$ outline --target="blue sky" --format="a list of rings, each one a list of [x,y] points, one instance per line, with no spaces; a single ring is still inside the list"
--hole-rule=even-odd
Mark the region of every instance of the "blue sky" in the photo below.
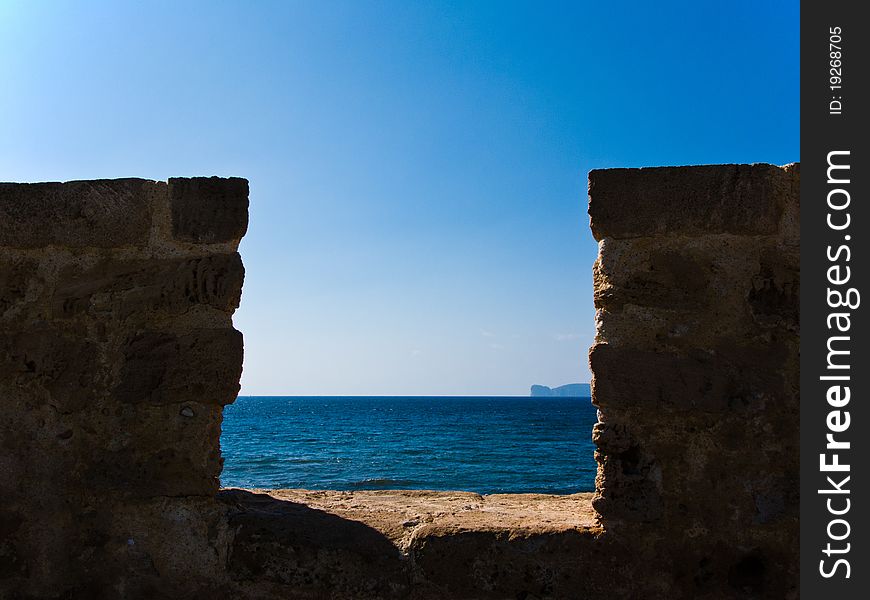
[[[198,175],[244,176],[251,181],[251,224],[240,249],[248,271],[236,325],[246,336],[243,394],[471,394],[527,394],[530,385],[589,381],[586,354],[594,333],[590,269],[596,253],[586,214],[586,173],[592,168],[734,162],[788,163],[799,159],[798,2],[153,2],[6,2],[0,8],[0,181],[35,181],[137,176],[156,179]]]

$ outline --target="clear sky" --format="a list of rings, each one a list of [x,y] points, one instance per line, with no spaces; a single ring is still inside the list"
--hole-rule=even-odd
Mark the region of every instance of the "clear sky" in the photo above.
[[[0,17],[0,181],[36,181],[123,177],[244,176],[251,181],[251,221],[240,249],[247,269],[242,305],[234,321],[245,336],[243,394],[368,395],[528,394],[529,385],[589,381],[586,354],[594,333],[591,270],[596,251],[586,216],[586,174],[591,168],[733,162],[788,163],[799,159],[798,2],[369,2],[1,1]]]

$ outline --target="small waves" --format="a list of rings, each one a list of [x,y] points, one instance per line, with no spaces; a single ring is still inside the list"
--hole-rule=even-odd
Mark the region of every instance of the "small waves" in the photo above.
[[[369,478],[358,481],[355,481],[348,484],[350,490],[369,490],[392,489],[412,488],[419,483],[413,480],[405,479],[379,478]]]
[[[596,470],[591,435],[597,412],[588,399],[544,398],[401,398],[239,397],[235,403],[225,408],[221,442],[224,465],[221,481],[223,486],[269,488],[280,487],[341,490],[396,489],[464,490],[482,493],[507,492],[568,493],[593,490]]]

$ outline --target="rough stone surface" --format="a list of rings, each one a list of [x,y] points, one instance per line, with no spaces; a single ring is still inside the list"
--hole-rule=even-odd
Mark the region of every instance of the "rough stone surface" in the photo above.
[[[778,233],[786,205],[795,197],[794,179],[788,170],[768,164],[730,165],[592,170],[589,175],[590,215],[593,233],[598,240],[608,237],[617,239],[661,235],[703,235],[721,233],[744,235],[774,235]]]
[[[295,598],[560,598],[582,597],[581,593],[601,594],[619,589],[607,580],[606,571],[616,567],[617,547],[602,540],[590,502],[591,494],[560,496],[526,494],[482,496],[465,492],[396,491],[348,492],[289,490],[230,490],[222,491],[218,496],[229,508],[229,527],[233,534],[229,554],[229,573],[235,593],[244,598],[278,598],[290,593]]]
[[[464,492],[319,492],[299,490],[219,490],[221,409],[237,395],[242,362],[242,335],[233,329],[231,315],[239,303],[244,272],[236,247],[247,226],[247,182],[239,179],[122,180],[41,184],[0,184],[0,526],[0,599],[427,599],[794,598],[797,593],[798,507],[799,167],[724,165],[699,167],[596,171],[590,174],[590,214],[600,253],[593,270],[597,332],[590,358],[599,421],[592,432],[599,466],[594,496],[480,495]]]
[[[151,218],[150,196],[161,193],[159,183],[141,179],[77,181],[62,183],[38,183],[32,184],[0,183],[0,240],[3,246],[23,248],[38,248],[52,245],[80,248],[113,248],[123,246],[141,247],[147,243]]]
[[[234,241],[238,242],[247,230],[248,200],[248,181],[240,178],[231,178],[227,179],[198,177],[196,178],[170,178],[169,185],[173,233],[177,239],[199,243],[208,243]]]
[[[200,402],[224,405],[233,402],[239,390],[238,380],[241,375],[242,347],[241,334],[233,329],[196,329],[181,335],[163,331],[138,331],[123,347],[124,362],[119,375],[119,382],[112,392],[116,400],[123,403],[176,404],[182,402]]]
[[[181,316],[193,306],[208,306],[229,314],[238,307],[244,271],[238,253],[156,261],[147,259],[119,260],[104,258],[92,264],[72,264],[60,270],[50,309],[55,317],[74,316],[84,312],[107,319],[145,319],[158,311]]]
[[[590,218],[600,249],[594,272],[597,336],[590,353],[593,399],[600,413],[593,435],[599,467],[593,506],[600,514],[606,537],[632,544],[639,579],[659,577],[664,591],[683,597],[796,597],[798,581],[799,327],[798,165],[725,165],[700,167],[593,171],[590,175]]]
[[[237,396],[242,360],[242,335],[232,328],[231,315],[239,303],[244,272],[234,239],[214,235],[215,243],[191,244],[172,235],[173,227],[167,183],[137,179],[37,184],[0,184],[0,467],[0,598],[175,598],[219,588],[226,568],[227,527],[225,506],[215,500],[221,466],[219,442],[222,407]],[[208,210],[209,203],[223,194],[246,207],[246,181],[214,179],[200,197],[200,187],[187,187],[185,203],[203,208],[195,223],[203,230],[245,231],[247,211]]]

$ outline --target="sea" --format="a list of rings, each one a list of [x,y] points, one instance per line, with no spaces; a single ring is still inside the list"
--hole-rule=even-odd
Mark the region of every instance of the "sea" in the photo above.
[[[567,494],[593,490],[596,471],[591,436],[597,413],[589,398],[535,397],[336,397],[242,396],[224,409],[221,445],[225,462],[220,484],[225,487],[354,490],[402,489],[458,490],[482,493],[530,493]]]

